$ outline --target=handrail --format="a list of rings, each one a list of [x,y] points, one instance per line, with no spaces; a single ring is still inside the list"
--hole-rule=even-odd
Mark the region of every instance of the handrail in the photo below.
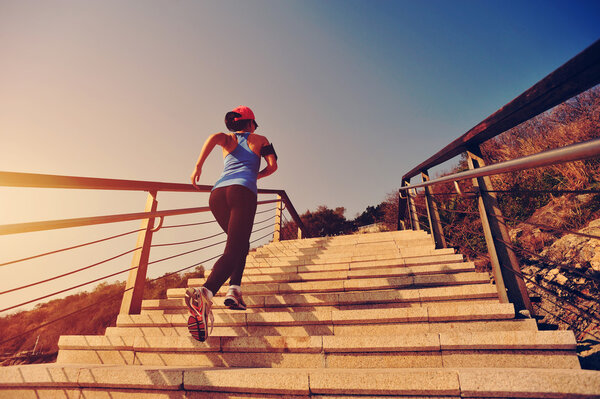
[[[586,90],[600,83],[600,40],[597,40],[585,50],[548,75],[516,98],[429,158],[405,174],[402,179],[407,180],[464,152],[471,146],[480,144],[561,103]]]
[[[143,191],[148,193],[144,212],[75,218],[0,225],[0,235],[23,233],[137,220],[141,220],[136,248],[126,253],[134,253],[130,268],[72,288],[75,288],[129,271],[120,311],[123,314],[140,314],[148,265],[208,248],[204,247],[149,262],[150,249],[156,246],[177,245],[199,241],[191,240],[174,243],[152,245],[152,237],[162,226],[165,217],[211,211],[209,206],[178,209],[158,210],[157,194],[162,191],[199,193],[197,192],[209,193],[213,186],[201,185],[196,187],[191,184],[96,178],[27,173],[0,171],[0,187],[22,187],[39,188]],[[277,203],[273,236],[274,241],[280,240],[282,210],[286,208],[298,226],[300,238],[307,231],[284,190],[258,189],[256,194],[277,194],[277,199],[257,201],[257,205]],[[252,232],[261,231],[272,226],[267,226]],[[155,218],[160,219],[155,226]],[[45,299],[46,295],[35,300]],[[35,258],[31,256],[25,259]],[[63,290],[57,293],[67,292]]]
[[[501,302],[512,302],[521,315],[531,315],[533,310],[525,282],[520,273],[521,266],[514,250],[509,244],[511,240],[492,182],[488,176],[593,158],[600,156],[600,138],[490,165],[486,165],[479,145],[501,134],[600,83],[600,39],[474,127],[404,175],[399,192],[411,194],[411,189],[424,188],[424,198],[429,226],[437,249],[445,247],[443,226],[430,187],[437,184],[454,182],[456,191],[461,192],[456,181],[473,178],[473,186],[477,195],[477,206],[493,275]],[[466,153],[469,170],[429,180],[430,169],[461,154]],[[413,229],[419,229],[420,222],[412,195],[400,195],[399,209],[407,208]],[[419,174],[423,182],[411,185],[409,180]],[[404,214],[398,211],[399,225]]]
[[[54,220],[0,225],[0,235],[5,235],[30,232],[51,230],[64,228],[88,226],[93,225],[154,218],[188,214],[210,211],[210,207],[198,207],[194,208],[188,208],[158,211],[154,212],[143,212],[123,214],[101,216]],[[278,202],[278,200],[266,200],[257,202],[258,205],[273,203]]]
[[[197,185],[198,189],[191,184],[114,179],[68,176],[0,171],[0,187],[20,187],[43,188],[112,190],[156,192],[160,191],[179,192],[211,192],[212,186],[207,185]],[[8,225],[0,226],[0,235],[13,234],[20,232],[37,231],[57,228],[81,226],[92,224],[106,223],[142,219],[150,217],[170,216],[198,212],[204,208],[189,208],[175,211],[179,211],[183,213],[160,213],[170,211],[162,211],[151,214],[141,213],[73,219],[66,221],[58,221],[36,222],[29,223],[26,230],[18,231],[17,225]],[[258,189],[258,194],[275,194],[280,195],[292,217],[304,235],[306,231],[305,227],[284,190],[270,189]],[[54,223],[58,223],[61,227],[50,227]],[[41,223],[39,227],[34,224]]]
[[[0,186],[9,187],[54,188],[71,189],[121,190],[126,191],[151,191],[190,192],[210,192],[213,186],[207,185],[197,185],[198,190],[191,184],[117,179],[100,178],[29,173],[0,171]],[[285,191],[274,189],[258,189],[258,194],[278,194]]]
[[[443,176],[439,178],[408,186],[401,187],[400,190],[406,190],[415,189],[442,183],[493,175],[557,164],[592,158],[600,156],[600,139],[593,139],[585,142],[574,144],[568,146],[514,159],[483,167]]]

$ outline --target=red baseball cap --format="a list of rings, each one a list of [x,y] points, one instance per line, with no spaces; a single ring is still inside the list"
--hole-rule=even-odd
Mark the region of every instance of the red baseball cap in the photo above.
[[[256,127],[258,127],[258,125],[255,120],[255,117],[253,112],[249,107],[245,106],[239,106],[232,110],[232,112],[234,112],[238,113],[242,116],[233,119],[236,121],[248,119],[255,121],[254,122]]]

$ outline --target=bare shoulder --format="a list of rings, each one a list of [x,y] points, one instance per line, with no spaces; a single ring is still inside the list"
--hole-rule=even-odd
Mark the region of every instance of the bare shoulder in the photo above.
[[[254,142],[259,145],[262,146],[267,145],[269,144],[269,140],[264,136],[254,133],[251,135],[254,136]]]
[[[210,136],[212,140],[214,140],[215,143],[220,145],[224,145],[231,139],[230,135],[227,134],[222,132],[219,132],[215,133]]]

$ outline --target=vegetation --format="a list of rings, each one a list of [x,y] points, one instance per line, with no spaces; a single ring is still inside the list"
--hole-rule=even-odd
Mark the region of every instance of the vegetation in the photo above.
[[[18,338],[0,344],[1,361],[3,365],[12,364],[16,362],[28,363],[40,361],[44,362],[53,361],[58,351],[58,340],[61,335],[102,335],[108,326],[115,325],[125,285],[124,281],[111,284],[103,283],[97,286],[90,292],[83,292],[37,305],[33,310],[19,312],[0,318],[1,341],[14,337]],[[204,277],[204,268],[200,266],[193,271],[183,274],[166,274],[159,279],[147,280],[144,292],[145,299],[165,298],[168,288],[186,287],[188,278]]]
[[[524,123],[485,143],[481,146],[484,159],[487,164],[497,163],[600,137],[600,85]],[[498,194],[498,200],[504,216],[523,222],[532,217],[536,211],[565,195],[564,191],[573,190],[597,190],[600,186],[600,159],[572,162],[552,166],[505,174],[492,177],[492,184],[496,190],[510,192]],[[436,197],[445,234],[450,243],[472,259],[481,259],[485,264],[486,252],[475,197],[467,198],[454,195],[440,195]],[[574,230],[582,228],[591,220],[600,216],[599,210],[600,196],[596,195],[594,200],[590,201],[590,206],[583,209],[574,206],[569,213],[558,217],[550,217],[538,222],[550,225],[557,228]],[[464,156],[450,173],[454,173],[467,169],[467,161]],[[451,183],[434,189],[437,193],[451,193],[455,190]],[[472,181],[460,182],[463,192],[473,191]],[[424,214],[424,203],[416,204]],[[518,222],[508,221],[510,227],[516,226]],[[422,222],[426,225],[426,218],[422,216]]]
[[[309,237],[321,237],[348,234],[355,232],[361,227],[379,223],[384,230],[396,230],[397,224],[398,194],[392,193],[387,196],[385,200],[379,204],[374,206],[369,206],[360,214],[353,219],[349,220],[344,216],[346,209],[343,207],[338,207],[331,209],[324,205],[320,206],[313,212],[308,210],[303,214],[300,217],[307,229]],[[285,223],[282,227],[282,236],[286,239],[293,239],[297,237],[297,226],[295,222],[291,221]]]

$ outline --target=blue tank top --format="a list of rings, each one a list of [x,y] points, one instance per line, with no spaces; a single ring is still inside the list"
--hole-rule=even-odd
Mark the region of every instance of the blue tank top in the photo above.
[[[220,177],[213,187],[213,190],[217,188],[233,185],[241,185],[248,188],[256,194],[257,192],[257,177],[260,165],[261,158],[251,150],[246,139],[252,133],[246,132],[244,133],[235,133],[238,143],[235,149],[224,157],[224,169]]]

